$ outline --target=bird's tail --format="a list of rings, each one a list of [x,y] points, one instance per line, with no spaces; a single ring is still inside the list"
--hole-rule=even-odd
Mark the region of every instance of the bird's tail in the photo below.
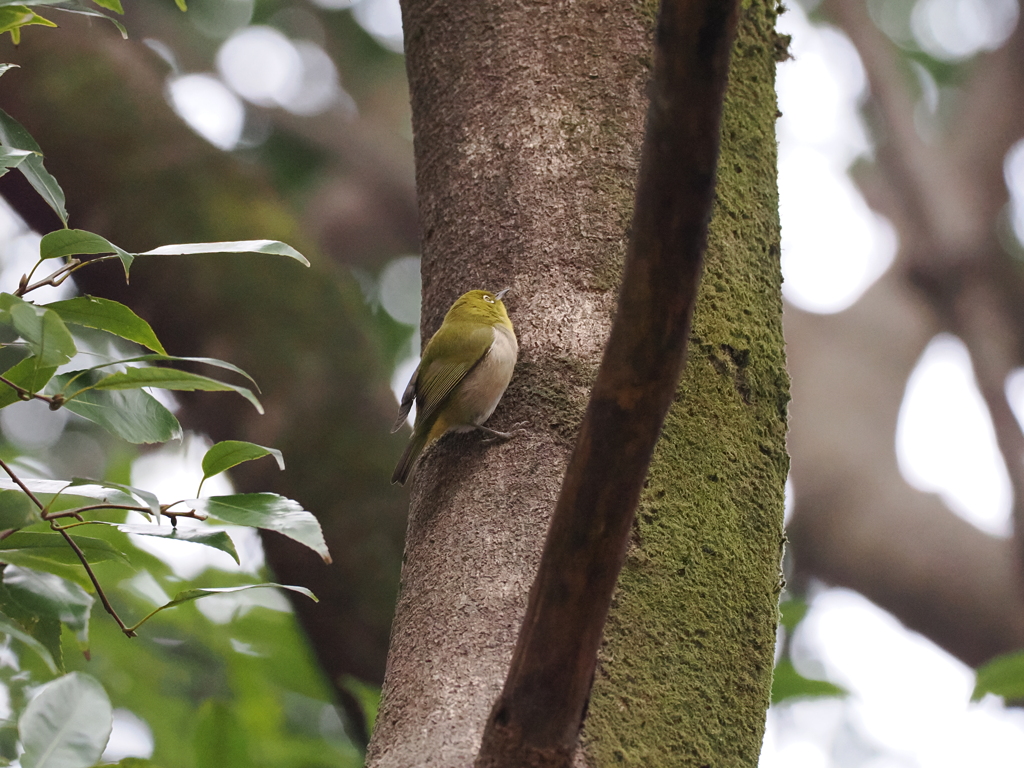
[[[410,476],[416,461],[426,444],[429,436],[427,432],[422,433],[418,430],[414,430],[409,442],[393,473],[391,480],[392,484],[396,484],[404,485]]]

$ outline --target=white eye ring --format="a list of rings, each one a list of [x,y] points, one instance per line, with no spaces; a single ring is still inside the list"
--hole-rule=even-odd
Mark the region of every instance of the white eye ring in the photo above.
[[[486,295],[482,298],[488,303],[494,303],[494,299],[490,296]]]

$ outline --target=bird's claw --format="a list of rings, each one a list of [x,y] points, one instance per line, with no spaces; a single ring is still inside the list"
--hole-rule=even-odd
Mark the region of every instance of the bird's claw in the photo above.
[[[495,430],[481,426],[476,427],[488,436],[481,440],[485,444],[508,440],[516,436],[516,435],[528,432],[524,427],[529,423],[524,421],[514,424],[510,430],[506,432]]]

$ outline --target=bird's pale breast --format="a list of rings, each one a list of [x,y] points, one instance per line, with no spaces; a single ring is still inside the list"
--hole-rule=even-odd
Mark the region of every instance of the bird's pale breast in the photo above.
[[[451,422],[465,424],[467,429],[484,423],[493,413],[511,378],[518,354],[518,344],[514,334],[502,325],[493,326],[495,338],[489,351],[483,360],[469,373],[455,395],[457,402],[453,404],[460,418]]]

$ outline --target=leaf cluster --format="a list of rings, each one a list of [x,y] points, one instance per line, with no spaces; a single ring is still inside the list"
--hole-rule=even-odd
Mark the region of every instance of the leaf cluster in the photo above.
[[[202,478],[194,497],[164,501],[148,490],[102,478],[31,478],[13,461],[0,460],[0,633],[9,637],[27,671],[40,666],[44,675],[59,675],[28,699],[28,676],[9,688],[18,727],[0,725],[0,764],[17,756],[19,741],[21,766],[91,766],[99,760],[111,732],[112,704],[103,686],[88,674],[68,671],[63,642],[69,636],[88,659],[91,610],[97,599],[125,637],[136,637],[142,626],[172,608],[260,588],[278,587],[316,599],[305,587],[246,582],[226,587],[189,586],[141,611],[139,601],[109,593],[110,580],[136,585],[153,571],[152,558],[129,544],[129,535],[187,541],[223,552],[240,561],[231,533],[208,525],[178,526],[181,518],[276,531],[312,549],[327,563],[331,559],[317,519],[295,501],[270,493],[201,496],[205,481],[247,461],[273,457],[283,471],[284,459],[278,450],[239,440],[215,443],[202,458]],[[219,359],[171,356],[146,321],[120,302],[86,295],[38,304],[32,294],[45,286],[59,286],[81,268],[117,258],[128,280],[134,259],[191,254],[267,254],[284,256],[309,266],[304,256],[282,242],[263,240],[165,245],[145,252],[129,252],[98,234],[69,227],[63,189],[45,167],[40,147],[16,120],[0,109],[0,176],[17,169],[56,213],[65,227],[42,237],[38,261],[11,293],[0,293],[0,409],[23,407],[26,402],[44,401],[52,412],[63,409],[130,444],[162,443],[182,436],[182,429],[165,398],[154,396],[153,390],[234,392],[262,413],[256,383],[240,368]],[[0,0],[0,32],[9,32],[16,43],[23,26],[54,24],[31,9],[38,6],[107,18],[124,31],[118,20],[77,0],[51,0],[22,4]],[[200,712],[196,743],[206,738],[211,755],[228,743],[235,711],[213,699]],[[121,0],[93,0],[102,10],[122,14]],[[130,522],[129,513],[141,515],[147,523]],[[138,615],[127,622],[125,604]],[[122,765],[149,764],[131,759]],[[0,76],[13,65],[2,64]]]

